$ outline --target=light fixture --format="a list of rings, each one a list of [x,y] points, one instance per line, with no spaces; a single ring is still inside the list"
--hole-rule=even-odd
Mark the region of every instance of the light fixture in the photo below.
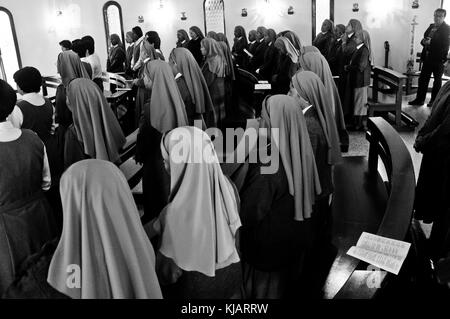
[[[354,12],[358,12],[359,10],[359,4],[358,3],[354,3],[353,6],[352,12],[353,11]]]
[[[139,15],[138,18],[138,23],[144,23],[144,17],[141,15]]]
[[[414,0],[412,4],[412,9],[418,9],[419,7],[419,0]]]
[[[181,20],[183,21],[187,20],[186,13],[187,12],[181,12]]]
[[[247,17],[248,13],[247,14],[247,9],[245,8],[243,8],[241,14],[242,17]]]
[[[294,14],[294,10],[293,6],[289,6],[288,11],[288,15],[293,15]]]
[[[61,10],[57,10],[56,12],[56,16],[59,16],[57,17],[62,16],[63,12]]]

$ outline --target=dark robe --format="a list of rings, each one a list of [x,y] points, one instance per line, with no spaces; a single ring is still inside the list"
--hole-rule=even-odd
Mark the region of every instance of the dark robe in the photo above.
[[[262,43],[261,41],[256,48],[252,58],[250,60],[250,65],[249,67],[252,73],[253,73],[258,69],[264,64],[264,59],[266,51],[268,47],[268,45],[262,39]]]
[[[64,170],[65,170],[75,163],[89,158],[91,157],[84,153],[84,147],[82,142],[78,140],[78,138],[73,124],[65,131],[64,158]]]
[[[244,49],[247,49],[246,39],[243,36],[240,40],[236,38],[232,49],[232,53],[235,59],[235,63],[241,68],[244,68],[246,64],[248,59],[248,55],[244,52]]]
[[[423,152],[423,156],[416,188],[415,206],[415,218],[428,223],[434,222],[430,237],[430,253],[433,258],[438,259],[445,256],[450,250],[450,141],[450,94],[446,93],[442,96],[437,98],[433,107],[433,112],[418,134],[415,147],[417,151]],[[448,82],[440,91],[448,90],[449,84]]]
[[[132,45],[128,46],[126,53],[125,68],[125,72],[128,77],[132,77],[133,73],[132,69],[131,68],[131,63],[133,56],[133,52],[134,46],[130,46]]]
[[[165,168],[160,146],[162,134],[152,126],[149,121],[150,117],[143,114],[151,107],[149,105],[150,99],[144,106],[139,126],[139,132],[137,138],[135,161],[143,164],[143,176],[142,180],[144,203],[144,215],[142,218],[142,223],[145,224],[151,220],[159,216],[162,209],[167,205],[170,192],[170,177]],[[151,91],[148,95],[151,96]]]
[[[203,115],[201,114],[196,113],[195,108],[195,104],[194,104],[185,79],[184,76],[180,76],[176,81],[179,91],[182,97],[183,101],[185,105],[186,111],[190,126],[194,126],[194,121],[197,120],[201,120],[204,124]]]
[[[120,45],[116,47],[111,49],[111,52],[107,61],[107,72],[114,73],[118,73],[123,72],[125,71],[124,64],[125,66],[126,56],[125,50]]]
[[[187,49],[190,51],[199,65],[200,66],[202,65],[203,57],[202,53],[201,52],[201,40],[202,40],[199,36],[196,40],[192,39],[189,41]]]
[[[273,76],[272,77],[272,94],[287,94],[290,89],[290,85],[292,77],[299,69],[299,65],[293,63],[289,56],[285,55],[279,55],[278,63]]]
[[[310,249],[312,241],[311,224],[309,220],[301,222],[294,220],[294,197],[290,195],[287,177],[281,159],[279,159],[279,168],[275,174],[261,174],[261,163],[249,164],[249,169],[242,189],[240,193],[241,199],[241,210],[240,214],[242,225],[240,232],[240,245],[241,257],[244,267],[244,284],[247,298],[278,298],[287,297],[292,289],[303,289],[297,285],[300,278],[304,257]]]
[[[330,48],[331,48],[334,41],[335,37],[331,32],[328,32],[324,34],[321,31],[316,37],[313,42],[313,46],[317,47],[324,57],[326,58],[329,56]]]
[[[353,116],[354,103],[353,98],[354,94],[354,89],[350,83],[349,72],[344,70],[344,66],[349,65],[357,46],[355,40],[355,34],[350,38],[348,38],[346,43],[342,47],[342,68],[340,74],[339,88],[338,86],[341,99],[343,111],[344,116],[346,116],[346,123],[351,121],[347,121],[349,116]]]
[[[263,65],[260,68],[259,74],[262,79],[267,80],[270,82],[277,66],[278,58],[278,51],[275,47],[273,43],[269,44],[265,53]]]
[[[89,78],[93,79],[92,78],[93,72],[92,67],[88,62],[84,62],[82,61],[83,66],[84,64],[85,69],[87,72],[89,76]]]
[[[339,76],[342,69],[343,69],[342,52],[342,40],[339,38],[332,43],[327,59],[328,62],[333,76]]]
[[[225,78],[219,77],[215,74],[211,72],[206,64],[202,69],[202,72],[208,86],[209,92],[213,103],[216,116],[218,123],[220,123],[224,120],[226,115],[225,112]]]
[[[5,299],[70,299],[69,297],[61,293],[48,284],[47,279],[49,269],[52,258],[59,242],[59,238],[45,244],[40,251],[28,257],[22,264],[19,269],[15,279],[2,296]]]

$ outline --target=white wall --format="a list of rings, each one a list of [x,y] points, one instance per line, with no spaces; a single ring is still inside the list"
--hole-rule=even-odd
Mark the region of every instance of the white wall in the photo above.
[[[74,39],[90,33],[96,40],[96,49],[101,58],[105,67],[107,54],[102,9],[105,0],[0,0],[0,5],[9,9],[14,16],[23,66],[30,65],[39,68],[44,75],[56,74],[56,60],[60,49],[58,43],[64,39]],[[419,15],[416,33],[416,52],[420,47],[419,43],[424,31],[433,20],[433,12],[440,4],[440,0],[420,1],[420,8],[416,10],[411,9],[411,0],[335,0],[335,22],[346,24],[350,18],[360,19],[363,25],[371,34],[377,64],[384,65],[384,41],[389,41],[391,45],[391,53],[390,64],[399,71],[404,71],[409,53],[411,20],[414,14]],[[306,44],[311,44],[311,0],[271,0],[273,6],[264,12],[264,0],[224,0],[227,35],[231,42],[235,25],[243,25],[247,32],[261,25],[272,28],[277,32],[288,29],[296,31]],[[159,9],[160,0],[116,0],[122,5],[125,32],[139,24],[144,32],[155,29],[161,36],[163,53],[168,56],[176,41],[176,30],[180,28],[188,29],[191,25],[198,25],[203,31],[203,0],[164,0],[164,10]],[[354,2],[359,2],[360,10],[357,14],[351,11]],[[287,9],[291,4],[294,8],[295,15],[287,15]],[[241,17],[241,8],[247,8],[248,17]],[[180,21],[181,12],[186,12],[187,21]],[[140,25],[137,20],[139,15],[143,15],[145,22]],[[56,16],[57,9],[64,13],[58,20]]]
[[[406,71],[407,61],[410,55],[410,48],[412,36],[411,31],[411,21],[416,14],[418,24],[415,31],[415,40],[414,61],[416,52],[421,52],[422,48],[420,42],[423,37],[424,32],[433,21],[433,13],[436,8],[440,7],[441,0],[434,0],[420,1],[420,7],[417,9],[411,9],[412,0],[335,0],[335,22],[346,25],[350,19],[354,18],[360,20],[364,28],[369,31],[374,49],[375,64],[384,66],[384,59],[385,55],[384,46],[384,41],[389,41],[390,45],[390,52],[389,63],[395,70],[403,72]],[[356,13],[352,11],[353,4],[358,2],[360,10]]]

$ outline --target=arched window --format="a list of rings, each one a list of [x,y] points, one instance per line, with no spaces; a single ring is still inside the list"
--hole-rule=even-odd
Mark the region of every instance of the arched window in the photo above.
[[[104,4],[103,9],[103,13],[105,29],[107,49],[109,53],[110,41],[110,36],[113,34],[118,34],[121,39],[122,43],[125,43],[123,24],[122,11],[120,4],[115,1],[109,1]]]
[[[21,68],[21,60],[18,45],[16,33],[14,24],[13,17],[10,11],[3,7],[0,7],[0,78],[7,81],[11,86],[15,87],[13,75],[17,70]]]
[[[334,0],[312,0],[312,40],[314,40],[318,32],[320,32],[322,24],[325,19],[331,19],[334,23]]]
[[[204,0],[203,6],[204,12],[205,36],[208,31],[222,32],[226,35],[225,19],[224,4],[223,0]]]

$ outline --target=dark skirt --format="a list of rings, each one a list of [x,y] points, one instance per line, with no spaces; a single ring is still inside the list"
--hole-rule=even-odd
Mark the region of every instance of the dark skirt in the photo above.
[[[242,287],[242,276],[241,263],[235,263],[216,271],[215,277],[210,277],[198,272],[183,272],[183,273],[176,283],[162,287],[163,297],[169,299],[237,299],[242,297],[241,293]]]
[[[136,95],[135,112],[135,127],[139,127],[139,125],[144,109],[144,105],[150,98],[150,91],[148,90],[143,87],[139,87],[138,86]]]
[[[50,207],[43,193],[39,192],[30,197],[8,205],[0,206],[0,295],[11,284],[15,277],[16,270],[23,261],[30,255],[39,251],[43,245],[54,237],[55,233],[55,226],[52,217]]]
[[[154,128],[145,122],[146,124],[141,126],[137,139],[137,144],[136,161],[143,163],[143,177],[142,179],[143,193],[144,216],[142,218],[143,225],[159,215],[161,211],[167,204],[170,191],[170,177],[165,169],[160,147],[160,145],[162,134]]]

